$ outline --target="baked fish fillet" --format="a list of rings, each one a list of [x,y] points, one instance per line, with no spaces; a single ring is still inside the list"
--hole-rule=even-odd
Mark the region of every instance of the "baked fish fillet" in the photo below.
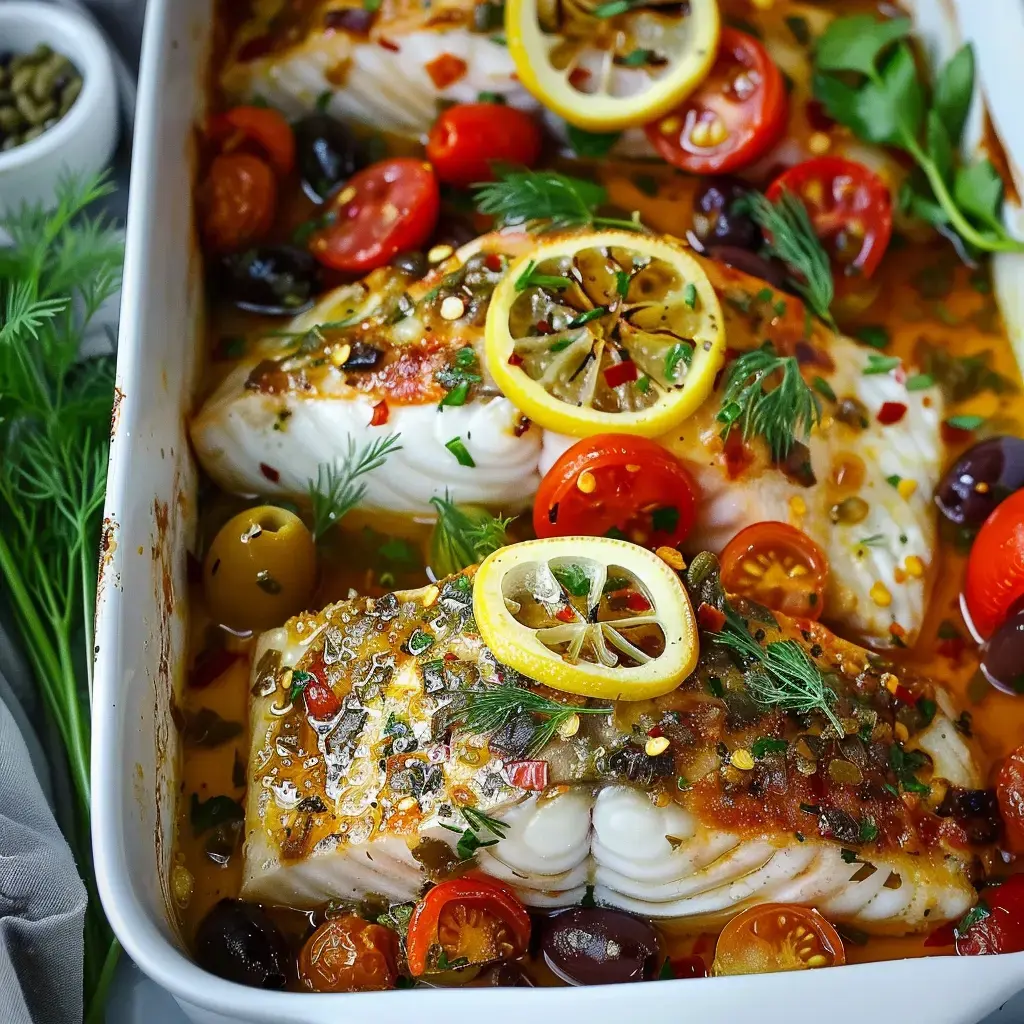
[[[341,602],[262,636],[254,666],[243,896],[300,907],[375,894],[396,901],[413,900],[427,880],[446,876],[475,852],[476,867],[513,885],[526,904],[543,908],[577,904],[590,886],[598,902],[697,929],[717,923],[751,904],[777,900],[816,906],[832,918],[880,935],[919,931],[962,914],[975,900],[965,869],[973,854],[959,825],[943,815],[942,796],[950,788],[980,785],[974,755],[952,724],[949,697],[926,681],[912,679],[815,624],[801,633],[792,622],[752,622],[768,639],[793,638],[833,682],[843,739],[824,721],[754,705],[729,654],[703,637],[699,668],[677,690],[657,700],[616,704],[605,714],[585,714],[538,750],[524,754],[541,719],[517,713],[491,735],[468,732],[460,723],[466,704],[494,687],[517,685],[480,640],[472,614],[473,569],[424,590]],[[302,686],[330,687],[339,709],[327,723],[308,718],[297,692]],[[543,793],[516,786],[524,756],[547,761],[548,778]],[[644,744],[650,732],[670,738],[669,750],[649,757]],[[708,599],[708,583],[694,601]]]
[[[484,323],[490,292],[502,272],[495,256],[516,257],[535,245],[530,235],[491,233],[466,245],[417,282],[390,268],[376,271],[362,283],[341,287],[291,325],[291,339],[268,338],[234,368],[191,423],[191,437],[203,466],[221,487],[238,492],[303,497],[320,464],[336,461],[352,445],[399,431],[404,448],[367,479],[366,507],[430,515],[430,497],[450,491],[458,501],[487,503],[512,512],[531,501],[541,476],[573,439],[544,432],[523,418],[496,390],[483,369]],[[703,492],[692,547],[719,551],[740,528],[766,520],[784,520],[806,531],[827,553],[832,569],[828,608],[831,620],[875,645],[913,644],[921,625],[933,577],[936,523],[930,499],[943,467],[942,398],[937,387],[907,391],[908,367],[865,373],[876,353],[818,325],[810,331],[801,302],[718,262],[702,261],[725,311],[726,342],[734,355],[771,341],[779,354],[795,356],[822,393],[823,418],[806,445],[798,444],[784,466],[774,462],[760,439],[724,445],[716,417],[722,401],[716,391],[698,412],[661,440],[691,466]],[[472,369],[485,378],[463,406],[441,407],[442,382],[466,348],[477,354]],[[458,436],[476,465],[463,465],[447,445]],[[904,408],[898,421],[883,424],[878,417],[887,402]],[[317,324],[351,323],[340,329],[313,330]],[[374,409],[387,409],[386,422],[375,425]],[[458,296],[455,319],[447,319],[454,296]]]

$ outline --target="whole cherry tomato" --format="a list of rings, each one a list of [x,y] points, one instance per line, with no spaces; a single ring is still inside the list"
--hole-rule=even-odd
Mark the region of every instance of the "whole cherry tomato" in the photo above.
[[[654,441],[630,435],[602,434],[578,441],[559,458],[542,480],[534,502],[533,525],[538,537],[582,535],[601,536],[615,530],[634,542],[649,546],[675,546],[691,531],[696,513],[697,486],[688,470],[674,455]]]
[[[277,202],[277,182],[271,167],[259,157],[243,152],[217,155],[200,189],[199,203],[201,232],[208,247],[215,252],[228,252],[241,248],[261,239],[270,230],[276,214]]]
[[[354,273],[363,273],[385,264],[398,253],[419,248],[428,240],[438,219],[440,204],[438,181],[430,165],[421,160],[409,158],[394,158],[374,164],[355,175],[327,201],[329,224],[311,236],[310,250],[319,261],[334,269]]]
[[[707,78],[679,107],[645,127],[648,139],[662,158],[682,170],[695,174],[730,173],[756,161],[778,142],[785,130],[788,119],[788,98],[782,74],[761,43],[752,36],[725,26],[721,32],[718,56]]]
[[[309,991],[326,993],[393,990],[397,979],[398,936],[394,931],[350,914],[329,919],[316,930],[305,943],[299,955],[298,968],[300,984]]]
[[[232,152],[249,141],[254,143],[269,162],[278,176],[285,177],[291,172],[295,163],[295,140],[291,126],[279,112],[270,108],[253,106],[238,106],[212,118],[206,131],[209,137],[220,144],[223,152]]]
[[[979,955],[1018,952],[1024,951],[1024,875],[1015,875],[999,886],[985,890],[976,908],[969,912],[957,928],[956,935],[956,950],[959,955]]]
[[[892,230],[892,201],[889,189],[879,176],[863,164],[838,157],[823,157],[804,162],[789,169],[772,183],[765,195],[774,202],[786,191],[799,198],[806,206],[817,235],[825,245],[834,265],[849,276],[870,277],[877,268],[890,242]]]
[[[983,524],[973,544],[968,561],[964,592],[964,600],[974,626],[980,636],[987,639],[1008,616],[1013,608],[1024,596],[1024,490],[1020,490],[1000,504]]]
[[[426,154],[441,182],[462,187],[494,179],[493,165],[502,163],[531,167],[538,162],[542,144],[542,134],[537,122],[528,114],[515,108],[493,103],[471,103],[449,107],[441,113],[430,132],[426,147]]]

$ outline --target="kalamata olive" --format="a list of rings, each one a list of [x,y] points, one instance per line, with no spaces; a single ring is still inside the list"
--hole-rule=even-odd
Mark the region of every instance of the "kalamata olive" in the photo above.
[[[268,989],[283,989],[287,982],[288,949],[282,934],[261,906],[236,899],[222,899],[207,914],[199,924],[194,943],[196,961],[201,967],[222,978],[250,986]]]
[[[408,251],[399,254],[392,258],[391,265],[405,273],[416,278],[421,278],[426,274],[429,265],[425,254],[418,251]]]
[[[741,202],[752,190],[743,183],[728,177],[710,179],[704,187],[698,191],[694,199],[693,231],[697,239],[706,247],[723,245],[753,251],[759,249],[763,243],[762,233],[750,214],[743,210]]]
[[[315,202],[323,202],[334,189],[368,164],[364,148],[341,122],[325,113],[316,113],[299,120],[293,127],[295,137],[297,161],[304,189]]]
[[[660,957],[657,934],[651,925],[624,912],[598,908],[577,907],[559,914],[547,920],[541,940],[541,947],[546,963],[557,976],[572,985],[606,984],[650,980],[657,971]]]
[[[236,631],[263,630],[282,624],[291,616],[303,610],[311,599],[317,578],[317,556],[314,538],[298,516],[278,506],[259,506],[247,510],[230,519],[217,533],[204,559],[203,579],[208,608],[215,621]],[[278,473],[271,466],[265,466],[265,475]]]
[[[1012,694],[1024,694],[1024,608],[1013,614],[1001,625],[988,642],[983,653],[981,668],[983,673],[992,685],[1005,692]]]
[[[755,277],[759,278],[775,288],[784,288],[786,281],[785,268],[778,261],[766,259],[755,252],[734,246],[720,245],[707,247],[706,256]]]
[[[1008,435],[985,439],[965,452],[943,477],[936,491],[935,500],[940,512],[957,526],[980,527],[999,503],[1024,486],[1024,439]]]
[[[221,261],[220,289],[235,305],[244,310],[265,315],[292,316],[310,307],[321,282],[319,264],[311,254],[303,250],[287,246],[263,246],[224,256]]]

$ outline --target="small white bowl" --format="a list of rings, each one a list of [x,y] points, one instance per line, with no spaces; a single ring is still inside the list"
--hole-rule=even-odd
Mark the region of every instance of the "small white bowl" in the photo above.
[[[0,213],[25,203],[53,205],[58,182],[64,174],[92,175],[109,165],[117,141],[118,115],[116,83],[108,44],[97,28],[84,15],[43,2],[6,2],[0,2],[0,49],[17,53],[29,52],[43,42],[70,59],[84,78],[81,94],[65,116],[54,126],[32,141],[0,154]]]

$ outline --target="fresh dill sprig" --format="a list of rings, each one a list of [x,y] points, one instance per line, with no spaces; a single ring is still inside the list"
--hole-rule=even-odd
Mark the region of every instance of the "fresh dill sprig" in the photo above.
[[[369,442],[358,450],[353,437],[349,437],[346,455],[339,463],[318,465],[317,481],[310,481],[308,493],[313,515],[313,538],[319,540],[326,531],[360,503],[366,494],[366,484],[360,478],[382,466],[390,455],[402,449],[398,433]]]
[[[0,578],[47,713],[64,744],[74,797],[74,822],[66,835],[90,894],[85,919],[84,991],[87,1021],[99,1020],[119,950],[96,895],[90,845],[90,741],[88,697],[92,689],[97,552],[100,540],[114,385],[112,357],[80,358],[80,350],[92,317],[119,286],[124,246],[111,224],[87,211],[92,203],[113,191],[103,177],[90,179],[68,178],[59,183],[55,208],[25,207],[0,219],[13,244],[0,250],[0,524]],[[77,667],[83,666],[87,684],[80,688]]]
[[[745,353],[736,359],[727,372],[721,407],[716,419],[724,425],[721,436],[726,437],[734,425],[740,425],[744,441],[753,435],[762,435],[776,461],[783,460],[797,440],[806,440],[814,426],[820,423],[822,411],[820,399],[803,378],[797,358],[778,356],[769,342],[762,347]],[[777,372],[782,375],[774,388],[765,391],[765,381]]]
[[[730,606],[726,605],[726,621],[722,631],[713,635],[714,641],[736,652],[751,669],[746,674],[746,690],[756,702],[765,706],[806,714],[819,713],[825,716],[840,736],[844,736],[844,729],[832,709],[837,696],[827,685],[821,672],[796,640],[777,640],[763,646],[751,635],[744,620]]]
[[[470,860],[479,849],[496,845],[507,836],[508,825],[471,806],[460,806],[459,808],[469,827],[462,831],[453,825],[442,824],[443,828],[461,835],[455,850],[461,861]],[[490,839],[482,838],[488,834],[494,837]]]
[[[830,308],[835,296],[835,287],[830,261],[815,230],[806,207],[798,197],[784,190],[779,199],[773,202],[761,193],[751,192],[744,200],[744,205],[768,239],[768,250],[789,268],[792,285],[816,315],[835,330],[835,323]]]
[[[535,717],[535,730],[523,754],[532,754],[540,751],[552,740],[559,728],[575,714],[610,714],[610,708],[578,707],[564,705],[527,689],[512,685],[505,684],[467,693],[468,701],[462,720],[466,728],[475,733],[492,733],[507,724],[512,718],[525,713]]]
[[[437,520],[431,540],[431,567],[438,577],[450,575],[479,562],[509,543],[507,529],[513,518],[494,517],[484,509],[474,506],[460,506],[453,503],[447,491],[444,498],[436,496],[430,500],[437,512]]]
[[[476,185],[476,205],[479,213],[495,217],[497,227],[509,225],[537,225],[544,229],[561,229],[587,226],[614,227],[630,230],[640,230],[638,221],[597,215],[597,209],[607,201],[607,191],[599,184],[550,171],[531,171],[512,168],[499,168],[495,181]]]
[[[569,288],[573,283],[569,278],[562,276],[541,274],[537,272],[537,263],[531,259],[524,270],[516,280],[514,289],[519,293],[531,287],[544,288],[559,291]]]

